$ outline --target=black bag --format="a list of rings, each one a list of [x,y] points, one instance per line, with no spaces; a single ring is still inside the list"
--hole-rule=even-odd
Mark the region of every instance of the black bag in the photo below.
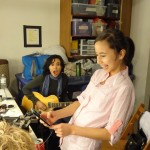
[[[146,145],[147,139],[142,129],[140,129],[136,132],[138,133],[134,133],[130,135],[127,142],[125,146],[125,150],[143,150],[144,146]]]

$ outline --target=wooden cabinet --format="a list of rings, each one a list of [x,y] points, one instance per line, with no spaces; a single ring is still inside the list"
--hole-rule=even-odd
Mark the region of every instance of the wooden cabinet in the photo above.
[[[72,58],[71,57],[70,53],[71,49],[72,38],[71,33],[71,22],[74,16],[73,17],[71,12],[72,8],[72,0],[60,0],[60,44],[66,51],[66,55],[67,53],[68,58]],[[132,4],[132,0],[119,0],[121,1],[120,8],[120,18],[119,23],[120,21],[119,27],[124,33],[127,37],[128,36],[130,35],[130,31],[131,15]],[[81,16],[78,18],[82,18],[82,16]]]

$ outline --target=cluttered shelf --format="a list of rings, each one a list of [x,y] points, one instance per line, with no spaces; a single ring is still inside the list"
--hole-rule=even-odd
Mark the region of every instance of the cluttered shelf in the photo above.
[[[105,29],[109,28],[113,28],[122,30],[126,36],[130,35],[131,12],[132,10],[132,2],[131,0],[111,1],[104,1],[82,0],[79,1],[75,0],[67,0],[67,4],[65,0],[60,0],[60,45],[65,49],[66,53],[69,58],[72,58],[72,55],[79,54],[77,55],[82,55],[82,51],[80,48],[80,44],[82,39],[88,39],[92,40],[94,35],[96,37],[99,33]],[[87,49],[87,51],[83,53],[88,53],[88,50],[92,50],[91,49]],[[89,54],[90,55],[91,51]]]

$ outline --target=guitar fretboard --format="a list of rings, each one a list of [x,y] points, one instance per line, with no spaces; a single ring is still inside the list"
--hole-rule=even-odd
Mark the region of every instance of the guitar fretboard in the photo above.
[[[65,107],[71,104],[73,102],[64,102],[54,103],[48,102],[48,107],[51,108],[56,108]]]

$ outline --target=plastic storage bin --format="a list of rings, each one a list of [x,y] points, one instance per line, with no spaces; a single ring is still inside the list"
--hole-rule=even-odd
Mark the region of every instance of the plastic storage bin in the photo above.
[[[105,16],[107,6],[105,6],[97,5],[96,8],[96,12],[97,16]]]
[[[87,15],[90,16],[88,15],[96,16],[96,5],[88,4],[82,4],[76,3],[72,3],[72,14],[75,15]]]
[[[96,40],[92,40],[82,39],[80,41],[80,55],[83,56],[95,56],[95,52],[94,41]]]
[[[106,17],[111,17],[112,18],[119,19],[120,13],[120,5],[118,4],[108,3],[107,6]]]
[[[92,28],[92,23],[91,22],[79,21],[72,21],[72,36],[91,36]]]

